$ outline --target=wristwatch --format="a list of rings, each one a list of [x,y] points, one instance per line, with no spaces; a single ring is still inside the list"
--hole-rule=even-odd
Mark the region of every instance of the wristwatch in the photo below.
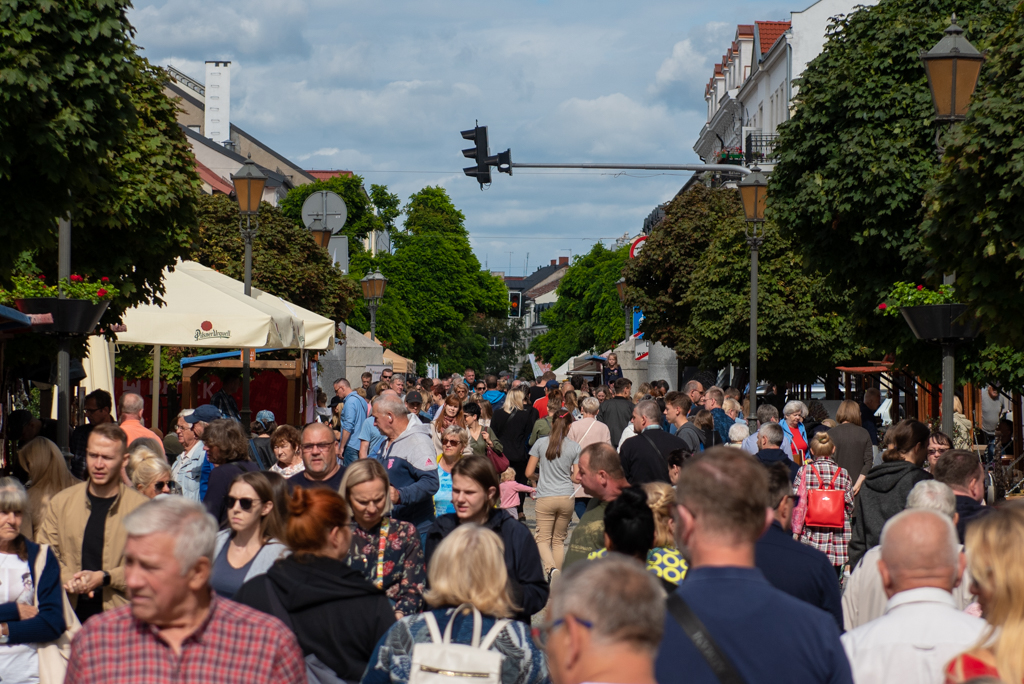
[[[107,571],[103,571],[103,577],[102,586],[109,586],[111,581],[111,574]]]

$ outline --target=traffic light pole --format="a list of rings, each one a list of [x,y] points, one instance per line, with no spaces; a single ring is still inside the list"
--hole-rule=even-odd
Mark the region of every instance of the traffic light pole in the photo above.
[[[509,168],[562,169],[622,170],[678,171],[692,171],[697,172],[708,171],[728,173],[737,173],[745,176],[752,172],[744,166],[725,164],[685,164],[681,165],[659,164],[612,164],[590,163],[511,163]],[[500,166],[498,171],[503,171]]]

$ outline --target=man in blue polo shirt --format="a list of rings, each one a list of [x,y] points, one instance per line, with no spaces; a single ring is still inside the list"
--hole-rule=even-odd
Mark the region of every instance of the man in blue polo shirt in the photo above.
[[[707,659],[718,660],[722,667],[733,669],[746,684],[776,684],[783,681],[804,684],[852,684],[851,671],[839,638],[839,630],[831,615],[773,587],[755,565],[755,543],[773,520],[768,494],[768,478],[764,468],[738,449],[712,448],[685,462],[678,477],[675,512],[675,533],[678,547],[691,562],[687,577],[676,592],[698,621],[696,639],[706,647],[701,651],[676,619],[678,605],[670,600],[665,632],[655,667],[658,684],[718,684],[720,680]]]
[[[369,410],[367,402],[354,391],[346,378],[340,378],[335,381],[333,386],[336,393],[344,402],[341,415],[341,437],[339,441],[339,447],[343,456],[343,463],[346,467],[359,459],[359,445],[358,438],[361,426],[368,416]]]

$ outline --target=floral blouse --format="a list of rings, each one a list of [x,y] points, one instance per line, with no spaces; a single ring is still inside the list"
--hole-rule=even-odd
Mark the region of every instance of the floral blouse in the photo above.
[[[413,524],[387,517],[389,527],[383,561],[383,588],[396,611],[409,615],[421,612],[423,604],[422,596],[426,581],[426,570],[419,536]],[[374,583],[377,578],[381,523],[368,532],[353,522],[353,536],[349,554],[346,561],[350,567],[360,572],[369,582]]]

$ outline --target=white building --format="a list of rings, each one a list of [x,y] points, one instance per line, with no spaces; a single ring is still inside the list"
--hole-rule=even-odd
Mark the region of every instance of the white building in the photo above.
[[[752,24],[739,25],[732,43],[714,70],[705,90],[707,121],[693,150],[707,163],[732,162],[756,162],[769,170],[774,164],[774,142],[779,125],[789,119],[796,90],[793,81],[801,76],[808,63],[821,53],[826,40],[826,30],[832,17],[850,14],[862,6],[877,4],[877,0],[818,0],[804,11],[791,12],[789,21],[756,21]]]

